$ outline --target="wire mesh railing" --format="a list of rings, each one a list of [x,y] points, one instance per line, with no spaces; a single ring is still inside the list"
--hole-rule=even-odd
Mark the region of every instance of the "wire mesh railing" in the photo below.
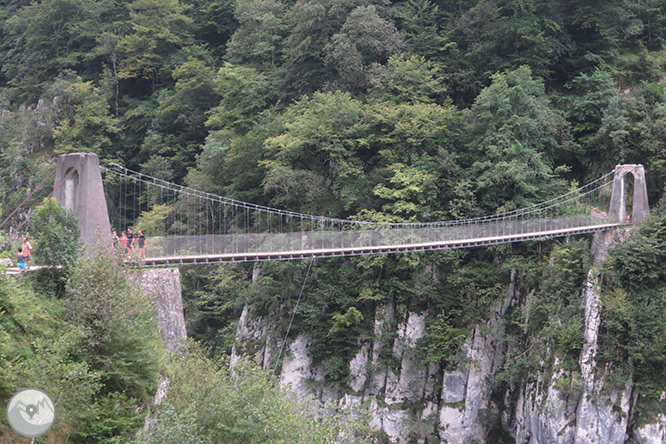
[[[284,252],[341,249],[358,249],[366,247],[412,245],[475,239],[490,239],[511,241],[523,235],[564,231],[579,227],[590,227],[623,222],[609,218],[609,207],[614,171],[570,192],[528,207],[481,217],[447,221],[386,223],[317,216],[264,206],[216,195],[176,184],[128,169],[116,164],[101,167],[106,174],[105,184],[108,201],[116,202],[109,205],[112,225],[120,232],[124,226],[134,225],[144,229],[147,240],[145,251],[147,257],[237,254],[241,253]]]

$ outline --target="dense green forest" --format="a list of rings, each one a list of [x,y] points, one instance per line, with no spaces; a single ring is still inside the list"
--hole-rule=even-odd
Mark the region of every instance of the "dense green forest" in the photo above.
[[[651,205],[658,209],[666,183],[666,0],[565,0],[366,0],[10,0],[0,3],[0,201],[3,221],[54,167],[57,154],[89,151],[144,173],[236,199],[317,215],[384,221],[434,221],[479,216],[541,202],[606,173],[619,163],[640,163],[646,166]],[[296,263],[262,264],[261,279],[252,284],[252,264],[181,268],[188,334],[196,341],[188,362],[162,362],[151,322],[139,302],[118,301],[117,315],[134,326],[124,331],[105,331],[96,321],[94,298],[104,295],[84,285],[99,274],[119,292],[127,280],[101,257],[86,264],[68,263],[65,273],[0,283],[0,393],[3,399],[19,386],[38,385],[64,393],[61,402],[78,412],[63,418],[48,442],[122,442],[140,429],[161,368],[175,375],[188,365],[202,369],[191,382],[184,379],[147,442],[222,442],[226,438],[196,431],[224,420],[223,414],[207,416],[187,405],[195,390],[232,389],[232,376],[223,364],[233,345],[238,316],[248,302],[285,332],[308,264]],[[420,348],[426,362],[455,366],[457,349],[517,272],[537,296],[529,313],[515,313],[509,331],[517,345],[497,387],[525,378],[550,349],[575,364],[582,342],[582,316],[577,296],[590,264],[588,238],[568,243],[530,243],[479,250],[318,261],[291,333],[308,332],[314,337],[313,358],[330,367],[329,382],[343,381],[360,338],[373,335],[373,310],[390,299],[400,309],[429,310],[428,329]],[[604,360],[631,360],[644,412],[636,421],[647,421],[662,408],[657,401],[665,385],[666,321],[646,314],[666,307],[666,278],[657,265],[663,263],[664,221],[655,220],[633,241],[619,250],[603,268],[608,315],[605,319]],[[247,379],[258,393],[271,393],[262,407],[275,412],[267,421],[299,416],[281,401],[286,396],[248,366]],[[297,425],[279,423],[286,442],[299,442],[287,432],[309,434],[317,426],[323,443],[336,426],[305,418]],[[219,403],[217,409],[246,416],[250,401],[239,396],[236,404]],[[147,223],[174,208],[155,208],[126,224]],[[14,228],[32,215],[24,210],[11,220]],[[39,204],[49,190],[37,192],[27,206]],[[266,442],[258,435],[241,438],[236,442]],[[62,380],[78,390],[66,393]]]

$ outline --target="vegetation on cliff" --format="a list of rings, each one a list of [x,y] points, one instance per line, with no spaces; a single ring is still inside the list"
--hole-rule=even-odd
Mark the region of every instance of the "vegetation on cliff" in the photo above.
[[[0,5],[0,211],[3,220],[50,173],[55,154],[91,150],[103,159],[203,190],[257,203],[327,216],[390,221],[433,221],[479,216],[541,202],[611,170],[618,163],[645,164],[651,201],[655,207],[666,187],[666,98],[663,84],[666,5],[658,1],[414,0],[388,1],[297,0],[13,0]],[[588,239],[567,242],[533,243],[471,251],[372,257],[317,262],[307,283],[307,295],[296,311],[292,333],[307,332],[312,336],[311,357],[329,369],[328,383],[344,382],[360,339],[373,335],[376,308],[389,303],[398,310],[428,311],[427,330],[419,348],[422,360],[448,368],[457,364],[459,348],[508,286],[516,283],[534,292],[526,312],[510,312],[507,337],[517,345],[496,385],[523,379],[549,353],[573,368],[583,340],[579,290],[589,267]],[[44,278],[34,284],[38,297],[22,283],[14,294],[11,281],[2,281],[7,294],[0,308],[2,366],[39,367],[37,355],[53,360],[53,374],[43,384],[59,391],[60,380],[79,385],[84,408],[62,426],[78,424],[81,442],[96,436],[125,436],[141,422],[147,394],[155,387],[156,356],[140,356],[134,333],[150,328],[146,317],[118,301],[119,317],[132,315],[135,329],[119,332],[102,329],[92,298],[117,297],[101,290],[93,292],[75,279],[100,277],[124,289],[122,279],[94,260],[89,268],[74,266],[70,280],[49,286]],[[661,222],[654,222],[614,253],[603,271],[602,356],[616,367],[617,387],[633,372],[644,418],[652,417],[663,388],[663,339],[666,327],[653,313],[663,312],[662,239]],[[182,269],[188,334],[205,345],[215,360],[230,352],[242,306],[250,303],[282,336],[285,332],[308,264],[265,264],[252,280],[252,264]],[[140,215],[124,208],[137,197],[125,189],[128,199],[111,209],[119,218],[117,229],[136,224],[150,236],[169,232],[165,217],[174,207],[159,205]],[[0,389],[5,396],[30,374],[0,371]],[[199,420],[196,413],[173,405],[172,418]],[[382,365],[392,366],[390,334],[380,352]],[[31,197],[26,206],[36,207],[49,191],[45,189]],[[32,215],[23,210],[10,222],[15,228]],[[41,220],[38,211],[32,229],[39,233]],[[32,315],[45,321],[34,325],[27,321]],[[114,423],[110,411],[123,411]]]

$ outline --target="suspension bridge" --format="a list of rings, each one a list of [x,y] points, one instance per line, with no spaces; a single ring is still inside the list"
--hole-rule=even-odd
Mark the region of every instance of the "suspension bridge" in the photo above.
[[[53,194],[60,203],[74,211],[78,218],[84,242],[89,246],[98,241],[101,233],[111,233],[112,226],[119,233],[128,226],[144,226],[147,238],[142,266],[154,266],[253,261],[287,260],[430,251],[458,248],[468,248],[524,241],[546,239],[610,230],[622,225],[644,221],[649,213],[643,165],[618,165],[614,170],[579,188],[541,203],[524,208],[485,216],[458,220],[414,223],[390,223],[334,218],[307,214],[259,205],[201,191],[138,172],[114,163],[99,165],[96,155],[78,153],[60,156]],[[627,184],[633,183],[633,195],[627,199]],[[627,209],[630,204],[632,214],[628,216]]]
[[[642,222],[649,213],[643,166],[639,165],[619,165],[612,171],[577,189],[541,203],[524,208],[491,215],[460,220],[416,223],[389,223],[333,218],[289,211],[232,199],[179,185],[129,169],[117,164],[99,166],[105,177],[107,202],[113,202],[108,210],[113,226],[120,230],[125,222],[143,217],[145,222],[152,217],[154,234],[148,233],[145,266],[247,261],[293,260],[314,257],[318,258],[430,251],[445,249],[478,247],[513,242],[544,239],[610,230],[624,224]],[[632,215],[628,217],[625,178],[631,174],[634,180]]]

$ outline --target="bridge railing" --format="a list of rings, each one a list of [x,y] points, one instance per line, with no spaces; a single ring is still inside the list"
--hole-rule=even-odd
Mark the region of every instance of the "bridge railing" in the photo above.
[[[314,250],[353,249],[382,246],[386,247],[436,243],[451,241],[490,240],[512,242],[516,236],[555,232],[574,228],[595,226],[609,223],[608,219],[590,214],[528,220],[508,220],[443,227],[432,227],[329,231],[310,231],[279,233],[242,233],[155,237],[148,240],[146,251],[147,257],[236,254],[241,253],[293,252]]]

